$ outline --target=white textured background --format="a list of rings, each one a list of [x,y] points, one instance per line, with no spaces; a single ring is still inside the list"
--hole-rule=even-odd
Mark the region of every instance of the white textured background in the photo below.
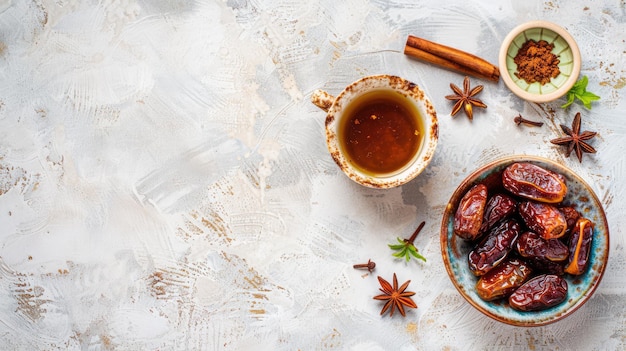
[[[626,1],[574,1],[286,0],[282,1],[100,0],[0,0],[0,350],[621,350],[626,348],[626,182]],[[566,320],[540,328],[518,328],[495,322],[475,310],[459,296],[443,269],[438,238],[442,211],[456,185],[477,166],[513,153],[547,156],[570,167],[590,183],[605,206],[611,232],[610,261],[600,287],[590,301]],[[349,83],[367,74],[398,74],[419,84],[433,100],[440,119],[440,139],[435,158],[424,174],[402,187],[385,191],[366,189],[353,183],[339,171],[325,149],[323,113],[309,102],[310,93],[319,87],[335,94]],[[502,83],[472,80],[472,84],[486,85],[480,96],[489,108],[477,111],[472,123],[463,114],[450,118],[449,83],[461,84],[463,76],[409,59],[401,53],[408,33],[466,50],[495,63],[501,40],[516,24],[535,19],[549,19],[567,28],[579,43],[590,90],[603,97],[589,112],[578,104],[563,112],[560,101],[542,105],[526,103],[511,95]],[[400,318],[379,317],[377,274],[389,280],[395,271],[402,282],[409,279],[419,308]],[[585,155],[582,163],[549,143],[579,110],[583,116],[583,129],[600,132],[592,142],[599,154]],[[427,263],[394,261],[386,245],[399,236],[407,237],[423,219],[427,224],[415,243],[428,259]],[[543,128],[518,128],[511,119],[521,112],[525,117],[546,122]],[[371,258],[379,264],[374,274],[353,270],[352,265]]]

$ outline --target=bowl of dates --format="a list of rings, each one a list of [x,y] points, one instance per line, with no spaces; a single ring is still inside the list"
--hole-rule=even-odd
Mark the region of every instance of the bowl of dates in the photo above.
[[[504,158],[483,166],[468,176],[453,193],[444,212],[440,236],[443,261],[452,283],[464,298],[479,311],[496,320],[516,326],[538,326],[555,322],[573,313],[589,299],[601,281],[609,255],[609,230],[602,204],[589,185],[580,177],[564,166],[545,158],[521,155]]]

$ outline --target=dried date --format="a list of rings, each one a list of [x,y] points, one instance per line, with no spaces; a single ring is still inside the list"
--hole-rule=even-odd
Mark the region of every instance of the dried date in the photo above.
[[[518,211],[520,215],[529,229],[537,233],[545,239],[556,239],[564,235],[567,228],[567,223],[564,215],[555,207],[549,204],[534,202],[530,201],[526,201],[519,204]]]
[[[479,279],[476,285],[476,289],[479,296],[486,301],[490,301],[505,297],[509,295],[524,283],[531,276],[532,270],[525,262],[519,259],[508,259],[484,275]]]
[[[545,309],[556,305],[566,300],[568,287],[567,282],[561,277],[554,275],[539,275],[529,280],[512,293],[509,297],[509,305],[515,309],[522,311],[533,311]]]
[[[460,202],[454,217],[454,233],[460,237],[467,240],[474,240],[478,238],[483,219],[485,206],[486,204],[488,195],[486,186],[482,184],[477,184],[470,189],[463,197]]]
[[[510,196],[503,194],[496,194],[487,201],[484,213],[484,216],[480,232],[485,233],[497,223],[513,215],[517,209],[517,202]]]
[[[469,267],[475,276],[481,276],[485,274],[504,260],[512,249],[521,231],[521,227],[518,222],[513,219],[508,219],[498,226],[494,227],[480,243],[469,253],[468,258]]]
[[[565,207],[560,207],[559,210],[564,216],[566,220],[567,226],[565,236],[569,236],[569,235],[572,231],[577,221],[581,216],[580,214],[574,207],[570,206],[563,206]]]
[[[529,258],[552,261],[553,262],[560,262],[565,261],[568,257],[569,252],[568,248],[564,243],[557,239],[550,239],[548,240],[544,239],[539,235],[530,231],[522,233],[517,241],[516,246],[517,251],[523,258]]]
[[[529,257],[525,258],[534,271],[538,273],[558,275],[561,276],[565,274],[564,269],[565,262],[557,262],[538,257]]]
[[[532,200],[548,203],[557,203],[562,201],[567,192],[567,188],[565,178],[559,174],[533,164],[527,163],[513,163],[504,170],[502,176],[502,183],[505,189],[516,195]]]
[[[569,259],[564,272],[574,275],[579,275],[584,273],[588,264],[590,257],[590,252],[593,235],[593,223],[589,220],[585,218],[580,218],[577,222],[570,236],[569,249]]]

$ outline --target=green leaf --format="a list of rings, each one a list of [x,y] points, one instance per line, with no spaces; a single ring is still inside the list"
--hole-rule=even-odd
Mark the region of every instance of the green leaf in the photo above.
[[[594,101],[598,100],[601,98],[600,97],[590,92],[585,92],[582,96],[578,96],[578,97],[586,108],[589,109],[591,109],[591,102]]]
[[[601,99],[599,96],[591,92],[585,91],[588,84],[588,76],[584,76],[578,80],[566,94],[567,98],[567,102],[560,107],[564,108],[564,109],[570,106],[576,99],[580,100],[584,107],[591,110],[591,102]]]
[[[401,244],[395,244],[397,245],[388,244],[389,248],[395,251],[396,250],[401,250],[407,245]]]
[[[420,253],[416,251],[417,252],[411,252],[411,253],[415,258],[423,260],[425,262],[427,261],[425,257],[420,254]]]
[[[569,94],[569,92],[567,96],[568,100],[567,103],[561,106],[561,107],[565,109],[566,108],[574,102],[576,96],[574,95],[576,94]]]
[[[588,78],[586,75],[584,76],[576,82],[574,86],[577,88],[577,92],[583,92],[585,91],[588,84]]]
[[[401,258],[405,256],[406,256],[406,248],[401,251],[397,252],[393,254],[391,254],[395,257]]]
[[[417,249],[413,246],[412,245],[409,249],[409,253],[414,257],[418,259],[422,259],[425,263],[426,261],[425,257],[422,256]]]

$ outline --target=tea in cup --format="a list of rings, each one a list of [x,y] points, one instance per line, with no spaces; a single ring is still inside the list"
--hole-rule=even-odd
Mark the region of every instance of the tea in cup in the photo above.
[[[328,113],[325,121],[327,145],[332,157],[346,175],[356,182],[365,186],[376,188],[390,188],[404,184],[417,176],[426,168],[434,154],[438,139],[438,127],[435,109],[422,90],[415,84],[397,76],[383,75],[363,77],[345,88],[336,98],[322,90],[316,90],[310,98],[313,103]]]

